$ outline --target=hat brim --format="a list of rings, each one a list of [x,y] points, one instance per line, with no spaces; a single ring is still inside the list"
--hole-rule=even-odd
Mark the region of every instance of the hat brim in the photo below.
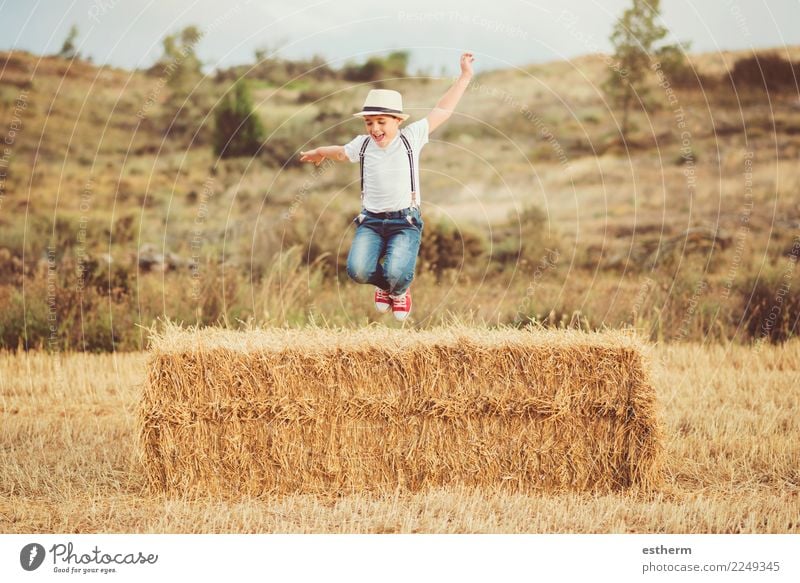
[[[354,117],[377,116],[386,116],[395,117],[399,118],[404,121],[408,119],[410,116],[409,114],[399,113],[382,112],[370,111],[363,111],[353,114]]]

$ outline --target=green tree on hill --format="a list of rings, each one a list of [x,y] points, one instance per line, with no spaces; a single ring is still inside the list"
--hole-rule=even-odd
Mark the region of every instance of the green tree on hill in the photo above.
[[[624,139],[629,133],[629,112],[640,99],[645,105],[648,92],[646,85],[651,63],[658,59],[665,73],[669,77],[671,73],[677,73],[686,67],[684,53],[688,45],[659,45],[668,32],[666,28],[657,23],[660,12],[660,0],[633,0],[630,8],[626,9],[616,23],[610,37],[611,42],[615,49],[614,58],[620,67],[610,68],[603,87],[613,104],[622,111],[621,133]]]
[[[407,68],[410,54],[406,51],[395,51],[388,54],[385,58],[376,56],[369,58],[363,65],[359,65],[351,63],[346,65],[342,71],[342,75],[346,80],[355,81],[378,81],[385,78],[398,78],[407,76]]]
[[[61,58],[70,59],[76,58],[78,55],[75,43],[79,33],[77,25],[73,24],[70,29],[66,38],[63,43],[61,48],[57,56]]]
[[[177,94],[184,96],[189,93],[202,76],[202,63],[196,53],[196,46],[203,36],[203,32],[197,26],[187,26],[179,32],[164,37],[162,43],[164,52],[161,58],[150,70],[151,74],[162,76],[166,78],[166,84]]]
[[[247,81],[240,78],[218,106],[215,113],[215,128],[213,141],[215,154],[223,158],[242,156],[251,156],[257,153],[264,139],[265,133],[263,125],[255,110]]]

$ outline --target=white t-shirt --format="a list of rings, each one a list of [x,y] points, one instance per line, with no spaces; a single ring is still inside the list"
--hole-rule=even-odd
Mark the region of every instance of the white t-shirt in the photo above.
[[[351,162],[358,163],[360,149],[365,139],[370,138],[364,156],[364,183],[365,187],[364,208],[373,212],[383,212],[399,210],[411,206],[411,183],[409,163],[405,146],[400,138],[400,132],[408,139],[413,153],[417,204],[421,202],[419,163],[421,149],[428,142],[429,134],[428,119],[424,118],[405,127],[401,126],[393,141],[384,148],[379,147],[367,134],[357,136],[344,146],[346,155]]]

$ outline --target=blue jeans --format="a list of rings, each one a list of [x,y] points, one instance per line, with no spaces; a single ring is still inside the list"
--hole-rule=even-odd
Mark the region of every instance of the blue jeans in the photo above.
[[[400,295],[408,289],[414,276],[414,272],[424,224],[418,208],[411,208],[385,213],[373,213],[364,209],[353,221],[356,225],[356,231],[347,260],[347,272],[350,278],[358,283],[374,285],[394,295]]]

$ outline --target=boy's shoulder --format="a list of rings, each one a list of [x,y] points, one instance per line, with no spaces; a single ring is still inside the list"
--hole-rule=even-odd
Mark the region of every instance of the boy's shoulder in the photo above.
[[[406,132],[412,132],[416,130],[423,130],[427,131],[428,125],[428,121],[426,116],[420,119],[405,126],[400,128],[401,133]]]
[[[355,137],[344,145],[345,154],[351,163],[359,160],[360,149],[369,143],[370,137],[365,134],[360,134]]]
[[[424,117],[414,122],[403,128],[400,128],[400,133],[406,136],[413,141],[417,147],[421,147],[428,142],[429,126],[427,118]]]

